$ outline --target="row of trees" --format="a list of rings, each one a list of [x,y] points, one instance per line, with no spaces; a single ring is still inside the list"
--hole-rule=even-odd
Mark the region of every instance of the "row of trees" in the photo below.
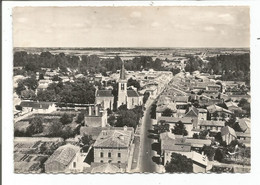
[[[54,54],[50,53],[49,51],[45,52],[41,52],[40,54],[34,54],[28,53],[24,51],[19,51],[14,53],[14,66],[22,66],[25,70],[24,72],[29,71],[36,72],[41,70],[41,68],[50,68],[55,69],[59,68],[63,72],[67,72],[67,68],[74,69],[78,69],[79,72],[85,74],[88,72],[93,73],[104,73],[108,71],[115,72],[121,68],[122,62],[121,58],[118,55],[113,58],[102,59],[96,55],[82,55],[81,57],[73,55],[65,55],[64,53]],[[125,61],[125,68],[128,70],[139,70],[151,68],[155,70],[166,70],[162,66],[162,61],[158,58],[154,60],[149,56],[139,56],[141,57],[136,57],[131,60]]]

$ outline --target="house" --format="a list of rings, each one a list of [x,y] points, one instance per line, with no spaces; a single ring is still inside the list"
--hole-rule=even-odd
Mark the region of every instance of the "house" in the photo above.
[[[43,102],[27,101],[22,101],[20,104],[20,106],[24,109],[22,110],[26,112],[30,112],[32,111],[36,113],[50,113],[56,111],[57,109],[55,105],[55,103],[51,102]]]
[[[251,135],[251,120],[248,118],[243,118],[238,120],[238,124],[240,128],[241,131],[240,132],[236,132],[237,139],[248,147],[250,147]]]
[[[107,110],[103,108],[104,107],[100,104],[97,104],[93,105],[89,105],[85,115],[84,121],[85,119],[85,126],[92,127],[105,127],[107,124]]]
[[[177,153],[186,156],[186,157],[191,159],[193,163],[193,171],[194,173],[198,173],[200,172],[205,173],[207,170],[208,165],[208,161],[207,156],[204,155],[196,152],[192,150],[192,145],[194,145],[195,141],[191,141],[193,142],[193,144],[184,137],[176,135],[173,134],[169,132],[165,132],[165,133],[160,134],[161,152],[161,158],[163,159],[163,163],[164,165],[171,160],[171,157],[172,153]]]
[[[201,130],[209,130],[211,132],[216,132],[214,133],[221,132],[221,129],[225,126],[225,122],[223,121],[207,120],[198,120],[198,126],[197,128]]]
[[[104,105],[104,109],[108,109],[108,107],[111,111],[113,109],[114,97],[112,93],[112,90],[97,90],[96,93],[96,97],[95,95],[96,99],[95,102],[96,104],[100,104],[103,103]]]
[[[229,119],[233,113],[231,111],[221,107],[214,104],[215,105],[211,105],[207,107],[209,118],[209,119],[214,120],[225,120],[226,118]]]
[[[132,109],[136,107],[134,106],[139,106],[143,104],[143,99],[141,95],[135,90],[133,89],[129,89],[128,91],[127,86],[126,71],[124,67],[124,63],[123,61],[122,67],[120,71],[120,77],[118,83],[118,98],[117,107],[119,107],[122,105],[127,105],[128,110],[129,109]]]
[[[126,126],[124,129],[102,130],[95,142],[93,146],[94,150],[94,163],[110,163],[119,166],[122,164],[126,165],[128,162],[131,147],[134,135],[133,129],[129,130]]]
[[[227,106],[228,110],[229,110],[234,113],[235,112],[237,111],[240,112],[243,110],[239,107],[238,106],[237,104],[231,101],[227,102],[224,104]]]
[[[237,138],[236,133],[233,128],[229,127],[230,126],[226,126],[222,128],[221,131],[222,140],[225,141],[226,141],[226,142],[228,146],[231,142],[232,141],[236,139]]]
[[[191,137],[192,137],[193,133],[192,130],[194,127],[194,125],[197,125],[198,120],[197,118],[187,117],[180,118],[174,117],[170,117],[162,116],[158,118],[158,123],[162,122],[160,121],[165,121],[168,125],[169,123],[169,130],[174,129],[174,127],[179,121],[183,123],[184,124],[186,129],[188,133],[188,136]]]
[[[207,111],[206,109],[198,108],[197,108],[193,106],[192,107],[191,106],[187,112],[184,117],[193,117],[198,119],[199,120],[207,120]]]
[[[69,144],[59,147],[51,156],[50,156],[44,164],[46,174],[47,173],[59,173],[70,172],[70,170],[77,167],[77,161],[75,160],[80,151],[80,147]]]
[[[206,88],[207,93],[208,92],[212,92],[210,93],[215,92],[219,92],[221,88],[221,86],[216,84],[208,84]]]

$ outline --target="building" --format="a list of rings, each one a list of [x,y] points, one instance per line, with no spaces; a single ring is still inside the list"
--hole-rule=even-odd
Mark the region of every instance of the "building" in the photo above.
[[[120,71],[120,77],[118,83],[118,98],[117,107],[119,107],[122,105],[127,105],[128,110],[129,109],[133,109],[136,106],[142,105],[143,103],[143,99],[136,90],[132,89],[127,90],[127,85],[126,72],[124,67],[124,63],[123,61],[122,67]]]
[[[207,120],[207,111],[206,109],[198,108],[197,108],[193,106],[192,107],[191,106],[187,112],[184,117],[190,117],[197,118],[199,120]]]
[[[195,125],[197,125],[198,120],[197,118],[187,117],[179,118],[173,117],[169,117],[163,116],[158,118],[158,123],[162,122],[160,121],[165,121],[168,125],[169,123],[169,130],[174,129],[174,125],[175,127],[176,123],[181,122],[184,124],[187,131],[188,132],[188,136],[191,137],[193,136],[193,131],[192,131]]]
[[[108,109],[108,107],[111,111],[113,109],[114,99],[114,97],[112,93],[112,90],[97,90],[96,93],[96,102],[94,103],[99,104],[103,103],[104,105],[104,109]]]
[[[200,145],[196,145],[196,143],[195,139],[192,141],[188,141],[186,137],[175,135],[169,132],[165,132],[165,133],[160,134],[161,152],[161,156],[163,160],[163,163],[165,166],[167,162],[171,161],[171,157],[172,153],[177,153],[185,156],[188,158],[192,159],[193,165],[193,172],[198,173],[205,173],[207,170],[208,165],[208,161],[207,156],[204,155],[196,152],[192,150],[192,145],[198,147],[202,146],[203,148],[204,143],[201,143],[201,140],[199,141]],[[205,140],[207,145],[212,142],[209,140]]]
[[[104,107],[100,104],[97,104],[93,105],[89,105],[85,115],[84,121],[85,119],[85,126],[92,127],[105,127],[107,124],[107,110],[103,108]]]
[[[228,146],[231,142],[232,141],[236,139],[237,138],[236,133],[233,128],[229,127],[230,126],[226,126],[222,128],[221,131],[222,140],[226,142],[226,143]]]
[[[198,126],[197,128],[201,130],[209,130],[211,132],[216,132],[214,133],[221,132],[221,129],[225,126],[225,122],[223,121],[206,120],[205,120],[198,120]]]
[[[228,109],[229,110],[234,113],[235,112],[242,112],[242,109],[240,107],[239,108],[237,104],[231,101],[227,102],[225,104]]]
[[[131,130],[126,127],[125,126],[123,130],[116,129],[110,130],[102,130],[95,142],[93,146],[94,150],[94,163],[109,163],[114,164],[118,166],[125,165],[128,163],[129,155],[134,134],[133,129],[131,129]]]
[[[211,105],[207,107],[207,108],[209,115],[209,119],[214,120],[225,120],[230,118],[233,113],[231,111],[221,107],[214,104],[215,105]]]
[[[59,147],[51,156],[50,156],[44,164],[46,174],[47,173],[59,173],[70,172],[70,170],[77,167],[77,162],[74,160],[79,152],[80,152],[80,147],[69,144]]]
[[[30,112],[32,111],[36,113],[50,113],[57,110],[56,105],[55,107],[55,103],[51,102],[43,102],[27,101],[22,101],[20,104],[20,105],[23,109],[24,112]]]

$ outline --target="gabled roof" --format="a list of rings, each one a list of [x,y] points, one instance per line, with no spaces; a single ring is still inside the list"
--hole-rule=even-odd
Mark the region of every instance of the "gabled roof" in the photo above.
[[[193,105],[192,108],[191,106],[189,110],[186,114],[185,117],[198,117],[199,110],[195,107]]]
[[[139,95],[137,91],[133,90],[127,90],[127,96],[130,97],[139,97]]]
[[[225,103],[228,108],[231,107],[238,107],[237,104],[231,101],[229,102],[227,102]]]
[[[188,102],[188,96],[176,96],[174,99],[175,102]]]
[[[108,148],[128,148],[131,142],[133,132],[128,130],[102,130],[102,131],[99,135],[95,143],[94,144],[94,149],[95,147]]]
[[[236,137],[236,133],[235,133],[234,129],[228,126],[226,126],[221,129],[221,133],[222,137],[224,135],[230,134],[235,137]]]
[[[240,127],[243,132],[250,132],[251,124],[251,120],[248,118],[241,118],[243,119],[239,119],[238,122],[238,123]]]
[[[231,114],[232,112],[228,110],[214,104],[215,105],[211,105],[207,107],[207,110],[210,112],[208,113],[221,112],[226,112]]]
[[[96,96],[99,97],[113,97],[112,91],[110,90],[97,90]]]
[[[51,102],[42,102],[26,101],[22,101],[20,104],[20,106],[24,107],[28,107],[36,109],[47,109],[55,103]]]
[[[225,121],[221,121],[209,120],[199,120],[198,123],[199,126],[215,126],[224,127],[225,125]]]
[[[45,165],[49,163],[55,162],[60,163],[65,166],[68,166],[75,156],[80,150],[80,147],[74,145],[68,144],[60,147],[56,150],[55,151],[48,159],[45,163]]]

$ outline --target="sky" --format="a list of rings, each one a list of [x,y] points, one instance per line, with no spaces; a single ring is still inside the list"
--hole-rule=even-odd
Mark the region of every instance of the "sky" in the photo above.
[[[170,7],[156,7],[145,7],[17,7],[13,9],[13,43],[14,47],[250,47],[250,22],[249,7],[243,6],[201,7],[174,6]]]

